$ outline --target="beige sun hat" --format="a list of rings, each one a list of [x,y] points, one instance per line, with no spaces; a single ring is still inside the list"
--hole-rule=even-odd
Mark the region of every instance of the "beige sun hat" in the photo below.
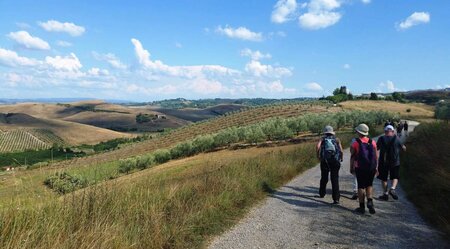
[[[355,129],[355,131],[362,135],[367,136],[369,135],[369,128],[366,124],[362,123],[363,124],[359,124]]]
[[[325,126],[325,127],[323,131],[324,134],[328,134],[335,135],[335,133],[332,126],[329,125]]]

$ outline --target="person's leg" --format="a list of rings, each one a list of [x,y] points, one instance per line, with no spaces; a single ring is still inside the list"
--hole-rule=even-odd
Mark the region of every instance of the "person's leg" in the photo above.
[[[320,164],[321,170],[321,175],[320,184],[319,195],[322,199],[326,194],[326,186],[328,182],[328,178],[329,172],[328,166],[325,162],[321,162],[321,166]]]
[[[365,180],[366,182],[365,176],[363,171],[356,171],[355,174],[357,179],[358,189],[359,208],[356,209],[356,211],[362,214],[366,213],[365,212]]]
[[[358,199],[358,190],[357,179],[356,175],[353,175],[353,194],[352,199],[354,200]]]
[[[380,174],[376,177],[382,181],[383,193],[383,194],[378,197],[380,198],[378,199],[387,201],[389,197],[388,196],[388,185],[387,181],[388,177],[388,171],[386,167],[382,164],[380,164],[378,168],[379,173]]]
[[[375,214],[375,211],[373,201],[373,180],[375,175],[375,171],[370,173],[369,172],[368,181],[368,187],[366,188],[367,196],[367,206],[371,214]]]
[[[396,200],[398,199],[398,195],[397,195],[395,190],[397,186],[399,177],[399,166],[395,166],[391,168],[391,172],[390,178],[392,181],[392,185],[390,191],[389,189],[389,194]]]
[[[334,203],[339,202],[340,197],[339,180],[339,173],[340,165],[341,164],[337,163],[333,165],[332,164],[330,178],[331,178],[332,188],[332,196]]]

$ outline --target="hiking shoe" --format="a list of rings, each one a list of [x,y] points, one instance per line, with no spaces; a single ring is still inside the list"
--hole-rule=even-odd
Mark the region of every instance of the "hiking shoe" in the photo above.
[[[340,203],[339,200],[335,200],[334,199],[333,204],[338,205]]]
[[[373,201],[371,200],[367,202],[367,208],[369,209],[369,213],[371,214],[375,214],[376,213],[374,208]]]
[[[361,214],[364,214],[365,212],[365,208],[363,207],[358,207],[360,208],[356,208],[355,211]]]
[[[388,194],[384,194],[380,196],[379,196],[378,200],[379,198],[379,200],[388,201],[389,197],[389,195]]]
[[[392,197],[394,200],[398,200],[398,196],[395,191],[396,190],[392,189],[389,191],[389,193]]]
[[[357,200],[358,198],[358,194],[356,193],[354,193],[351,198],[353,200]]]

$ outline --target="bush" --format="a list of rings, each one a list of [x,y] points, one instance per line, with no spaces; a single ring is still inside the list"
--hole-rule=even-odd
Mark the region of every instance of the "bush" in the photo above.
[[[245,141],[249,143],[257,143],[265,140],[266,135],[265,135],[260,126],[256,125],[248,127],[245,130]]]
[[[132,170],[136,168],[137,164],[137,162],[136,158],[128,158],[124,159],[120,159],[119,161],[119,165],[118,169],[119,173],[128,173]]]
[[[170,154],[172,159],[175,159],[192,155],[194,153],[192,143],[189,141],[181,143],[180,143],[171,149],[170,150]]]
[[[165,163],[166,162],[170,160],[171,160],[171,155],[169,150],[165,149],[162,149],[158,150],[153,153],[154,161],[159,164]]]
[[[448,101],[444,101],[446,102],[441,102],[436,105],[435,110],[435,117],[438,119],[450,121],[450,102]]]
[[[61,172],[63,173],[57,173],[54,175],[49,176],[44,180],[44,184],[47,186],[60,194],[65,194],[84,187],[88,186],[88,181],[83,177],[79,175],[70,175],[70,174],[66,172]]]
[[[195,138],[192,142],[192,147],[194,152],[197,153],[204,152],[213,149],[214,145],[214,140],[212,136],[210,135],[202,135],[204,136],[199,136]]]

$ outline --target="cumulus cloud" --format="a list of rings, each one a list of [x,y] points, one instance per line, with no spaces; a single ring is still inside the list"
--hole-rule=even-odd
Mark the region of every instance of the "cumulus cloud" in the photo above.
[[[9,50],[0,48],[0,64],[1,64],[14,67],[15,66],[35,66],[40,64],[40,61],[31,58],[25,57],[20,56],[14,51]]]
[[[306,89],[312,91],[322,91],[323,89],[323,87],[319,84],[315,82],[309,82],[311,83],[307,83],[305,86]]]
[[[398,28],[401,30],[405,30],[417,25],[421,24],[425,24],[430,22],[430,14],[427,12],[414,12],[414,13],[410,15],[407,19],[398,24]]]
[[[130,40],[133,44],[135,49],[135,54],[137,58],[139,63],[146,69],[156,73],[162,73],[168,75],[189,78],[196,78],[203,77],[207,74],[213,74],[226,75],[238,73],[238,71],[225,67],[218,65],[205,65],[183,66],[170,66],[166,64],[159,60],[151,60],[148,50],[144,49],[140,41],[134,38]]]
[[[371,3],[371,0],[360,0],[363,2],[361,3],[367,4]]]
[[[291,70],[287,68],[283,67],[278,67],[270,65],[263,64],[259,61],[255,60],[251,60],[250,62],[246,64],[245,69],[248,72],[252,74],[257,77],[269,77],[278,78],[282,77],[291,76],[292,74]]]
[[[16,32],[12,32],[7,35],[7,37],[13,40],[20,45],[24,47],[29,49],[48,50],[50,49],[50,45],[45,41],[40,38],[31,36],[27,31],[18,31]]]
[[[69,22],[61,22],[54,20],[49,20],[46,22],[38,22],[38,25],[42,27],[45,30],[49,32],[63,32],[67,33],[72,36],[80,36],[85,32],[85,28],[83,26],[79,26],[73,23]]]
[[[341,19],[342,15],[338,12],[336,10],[341,7],[340,1],[336,0],[311,0],[306,6],[308,11],[300,16],[298,20],[301,27],[305,29],[316,30],[326,28],[335,24]]]
[[[100,61],[104,61],[108,63],[111,67],[118,69],[125,69],[128,67],[123,63],[121,62],[119,58],[117,58],[115,54],[109,53],[105,54],[101,54],[97,52],[93,51],[92,54],[95,59]]]
[[[62,57],[63,56],[57,56],[53,57],[47,56],[45,58],[45,62],[49,65],[55,69],[59,70],[68,71],[77,71],[81,69],[82,65],[78,58],[74,53],[70,53],[70,55]]]
[[[346,63],[346,64],[343,65],[343,68],[346,69],[350,69],[351,67],[351,65]]]
[[[233,28],[229,26],[225,26],[223,29],[220,25],[216,28],[216,32],[219,34],[224,35],[230,38],[237,39],[252,41],[262,41],[263,37],[262,33],[258,32],[254,32],[245,27],[243,27]]]
[[[65,41],[59,40],[56,42],[56,46],[57,45],[61,47],[68,47],[72,46],[72,43]]]
[[[387,90],[389,92],[400,91],[398,90],[401,90],[396,87],[395,86],[393,82],[389,80],[385,81],[387,82],[381,82],[379,85],[378,93],[379,92],[385,92]]]
[[[104,76],[109,75],[109,71],[105,69],[101,69],[94,67],[88,70],[88,74],[92,76]]]
[[[292,19],[295,12],[297,8],[297,4],[296,0],[280,0],[275,4],[271,17],[271,21],[275,23],[283,23],[287,21]]]
[[[246,48],[246,49],[241,50],[240,55],[243,56],[249,57],[253,60],[258,60],[268,58],[268,59],[271,58],[271,55],[268,53],[265,54],[260,52],[259,50],[253,51],[250,49]]]

